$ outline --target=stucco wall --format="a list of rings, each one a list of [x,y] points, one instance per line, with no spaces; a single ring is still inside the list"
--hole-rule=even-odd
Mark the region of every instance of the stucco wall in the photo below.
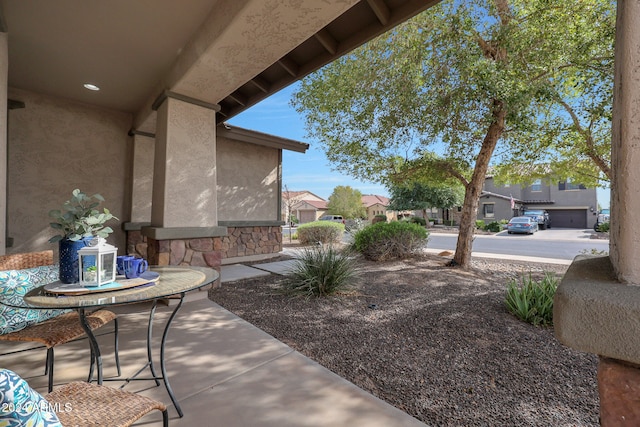
[[[278,176],[279,157],[277,149],[232,140],[218,136],[217,143],[218,169],[218,221],[235,221],[278,220],[278,195],[280,190]]]
[[[507,220],[511,219],[514,215],[511,206],[510,200],[507,200],[495,197],[481,197],[479,203],[477,219],[484,220],[487,224],[491,222],[498,221],[505,219]],[[493,217],[488,217],[484,215],[484,204],[494,204],[494,213]]]
[[[8,214],[7,222],[8,236],[14,239],[13,247],[7,248],[7,253],[12,253],[51,249],[57,249],[57,245],[48,244],[48,239],[55,233],[49,226],[48,210],[60,208],[64,202],[70,198],[72,190],[78,188],[89,194],[100,193],[106,198],[105,206],[122,221],[129,220],[122,215],[130,210],[124,193],[130,175],[129,166],[128,132],[132,118],[130,114],[101,109],[61,99],[10,88],[9,98],[25,102],[26,107],[9,112],[8,167]],[[114,221],[111,226],[115,231],[107,240],[124,251],[125,236],[118,222]]]

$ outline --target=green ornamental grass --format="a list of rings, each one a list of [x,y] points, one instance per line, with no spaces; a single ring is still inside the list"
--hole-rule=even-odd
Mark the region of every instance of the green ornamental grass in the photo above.
[[[533,280],[531,276],[522,278],[520,283],[514,278],[508,285],[505,301],[507,307],[515,316],[524,321],[536,325],[549,326],[553,324],[553,300],[558,284],[558,279],[551,273],[546,272],[542,280],[538,281]]]
[[[319,246],[305,249],[297,259],[292,270],[282,285],[282,290],[287,294],[311,296],[325,296],[334,294],[338,292],[350,290],[357,283],[358,273],[353,262],[345,252],[341,252],[330,246]]]

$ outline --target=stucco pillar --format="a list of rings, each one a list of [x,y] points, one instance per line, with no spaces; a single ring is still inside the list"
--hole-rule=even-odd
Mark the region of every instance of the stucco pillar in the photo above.
[[[147,239],[142,235],[141,228],[151,224],[151,215],[154,168],[155,146],[155,135],[134,130],[130,130],[133,144],[130,192],[131,198],[129,222],[123,223],[123,228],[126,233],[127,244],[125,253],[138,255],[148,259],[147,246]]]
[[[611,244],[609,257],[577,256],[558,287],[554,300],[554,328],[557,338],[565,344],[578,350],[599,355],[598,384],[600,399],[600,421],[602,426],[640,425],[640,229],[636,226],[640,204],[640,0],[618,0],[617,7],[616,41],[612,141]]]
[[[131,196],[132,198],[130,219],[132,223],[145,223],[149,224],[151,220],[152,194],[153,189],[154,167],[155,139],[149,136],[135,134],[133,138],[133,154],[132,187]]]
[[[7,204],[7,114],[8,92],[8,34],[0,31],[0,255],[6,253],[6,234],[7,226],[6,222]]]
[[[215,114],[214,110],[173,98],[168,96],[158,108],[157,119],[153,190],[153,202],[151,220],[153,227],[169,228],[206,227],[217,227],[217,198]]]
[[[150,264],[163,265],[192,265],[219,268],[221,264],[221,251],[215,247],[216,239],[227,234],[227,228],[218,226],[216,156],[216,127],[215,116],[218,106],[166,91],[158,99],[154,105],[157,110],[157,120],[155,137],[151,218],[151,226],[142,228],[142,235],[147,238],[147,258]]]
[[[640,229],[637,225],[640,208],[640,0],[622,0],[618,2],[615,65],[615,75],[612,135],[612,164],[613,174],[611,190],[611,244],[610,255],[616,276],[621,282],[640,284]]]

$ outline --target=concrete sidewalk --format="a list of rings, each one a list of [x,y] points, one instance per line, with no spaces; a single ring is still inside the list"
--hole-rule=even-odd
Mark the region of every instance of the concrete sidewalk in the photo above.
[[[166,348],[166,363],[172,387],[184,413],[184,418],[179,418],[164,387],[156,387],[152,381],[133,381],[124,389],[143,394],[165,403],[169,408],[170,426],[281,427],[316,427],[356,426],[369,427],[424,426],[421,422],[354,385],[204,297],[185,303],[172,324]],[[123,384],[122,379],[134,374],[146,361],[145,341],[149,304],[114,307],[120,322],[120,353],[123,375],[117,379],[113,354],[113,334],[98,336],[102,353],[105,377],[116,381],[105,381],[107,385],[117,387]],[[55,384],[60,385],[71,381],[86,380],[89,358],[88,342],[84,339],[55,348]],[[46,394],[47,376],[43,375],[46,349],[40,348],[20,353],[1,356],[0,366],[14,370],[42,394]],[[164,323],[173,307],[160,306],[156,313],[156,326],[153,339],[157,351]],[[154,411],[134,425],[161,426],[160,412]],[[0,341],[0,354],[17,349],[21,344]],[[160,356],[156,350],[155,359],[157,364]]]

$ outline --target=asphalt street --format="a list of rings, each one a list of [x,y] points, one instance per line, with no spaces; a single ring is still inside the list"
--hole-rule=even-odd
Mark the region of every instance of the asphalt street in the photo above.
[[[518,234],[508,234],[505,230],[494,235],[476,235],[473,242],[472,253],[497,254],[567,260],[572,260],[581,253],[586,253],[609,251],[609,240],[591,239],[594,230],[558,229],[539,230],[532,235]],[[434,232],[429,235],[428,249],[445,250],[455,250],[458,234]]]

